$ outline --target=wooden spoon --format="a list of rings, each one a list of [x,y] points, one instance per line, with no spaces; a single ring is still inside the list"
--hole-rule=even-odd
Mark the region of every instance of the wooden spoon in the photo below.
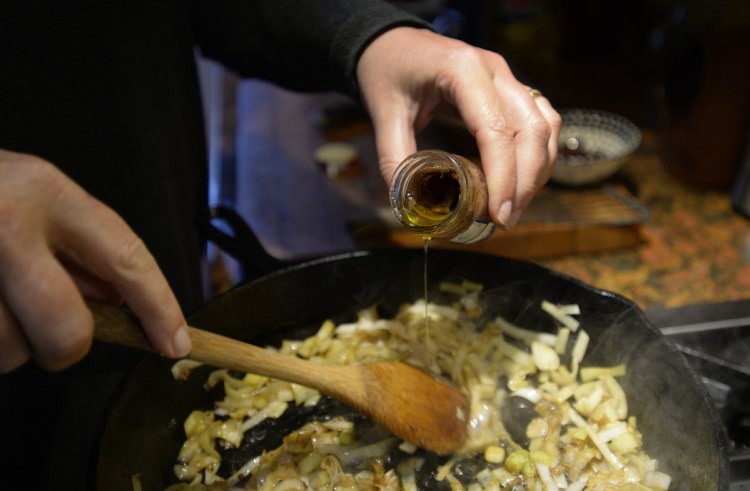
[[[442,455],[458,452],[467,437],[468,401],[465,394],[423,370],[399,361],[386,361],[360,365],[325,365],[278,353],[190,326],[189,332],[193,345],[189,358],[212,366],[261,375],[296,383],[315,389],[347,404],[376,421],[397,436],[420,447]],[[154,352],[134,315],[118,307],[89,300],[88,304],[94,316],[96,340]]]

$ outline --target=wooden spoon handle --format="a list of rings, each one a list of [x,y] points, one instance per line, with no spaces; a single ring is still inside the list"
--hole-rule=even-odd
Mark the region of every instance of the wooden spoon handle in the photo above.
[[[440,382],[426,372],[397,361],[381,362],[364,365],[328,365],[315,363],[261,348],[195,328],[189,328],[189,335],[193,343],[190,358],[213,366],[254,373],[305,385],[345,402],[377,421],[396,435],[425,448],[444,454],[459,449],[466,437],[466,416],[469,410],[466,396],[454,388]],[[89,301],[95,322],[95,337],[99,340],[154,352],[135,316],[115,306]]]
[[[188,357],[212,366],[267,376],[301,384],[330,393],[330,384],[347,383],[349,375],[343,368],[318,364],[288,356],[193,327],[189,327],[189,335],[194,346]],[[133,314],[115,306],[95,301],[87,300],[88,305],[94,317],[96,339],[106,342],[143,350],[154,352],[137,319]]]

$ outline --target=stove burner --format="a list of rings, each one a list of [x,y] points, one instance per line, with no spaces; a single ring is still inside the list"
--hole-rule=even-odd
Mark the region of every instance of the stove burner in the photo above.
[[[750,301],[703,305],[671,309],[655,310],[646,313],[652,322],[674,342],[702,379],[720,414],[730,445],[730,491],[750,490]]]

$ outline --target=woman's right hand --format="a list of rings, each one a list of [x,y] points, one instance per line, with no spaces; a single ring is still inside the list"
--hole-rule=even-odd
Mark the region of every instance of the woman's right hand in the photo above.
[[[508,230],[514,227],[533,197],[550,177],[556,160],[561,118],[547,99],[516,79],[505,59],[496,53],[474,47],[463,42],[423,29],[400,26],[383,32],[369,44],[360,57],[357,69],[359,87],[373,122],[381,171],[387,184],[400,162],[417,149],[416,133],[427,124],[440,108],[453,106],[476,141],[488,187],[488,210],[495,223]]]
[[[119,215],[89,194],[49,162],[34,156],[0,150],[0,373],[9,373],[32,358],[41,366],[49,370],[63,369],[80,360],[88,352],[93,336],[93,319],[84,301],[85,297],[116,303],[125,302],[140,320],[152,345],[159,352],[173,358],[187,355],[191,348],[184,317],[173,293],[150,252]]]

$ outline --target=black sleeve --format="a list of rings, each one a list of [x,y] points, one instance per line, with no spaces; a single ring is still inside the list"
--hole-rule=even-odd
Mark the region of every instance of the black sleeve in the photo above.
[[[353,96],[357,95],[356,64],[360,55],[370,41],[383,31],[396,26],[403,25],[430,28],[428,23],[384,1],[368,0],[190,0],[193,26],[197,43],[203,55],[222,63],[243,77],[264,78],[289,89],[305,91],[336,90]]]

